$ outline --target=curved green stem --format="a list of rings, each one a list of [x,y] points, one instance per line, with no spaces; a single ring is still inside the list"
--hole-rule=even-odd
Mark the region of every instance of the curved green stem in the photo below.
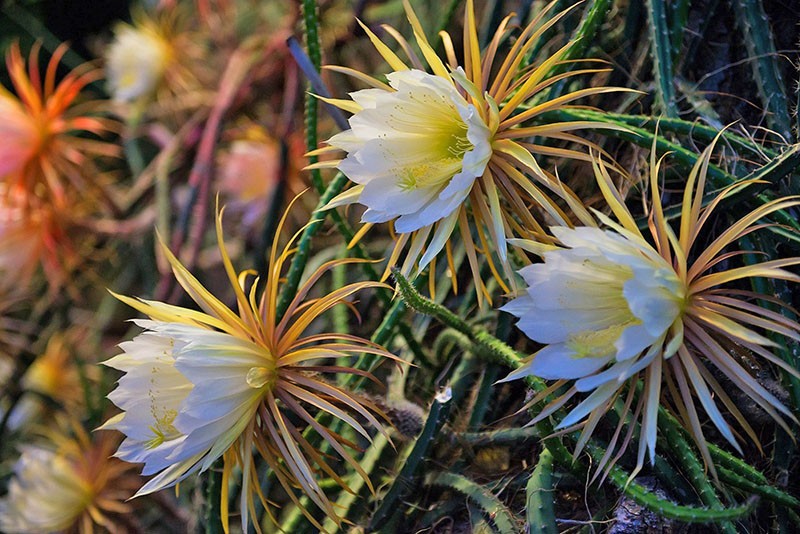
[[[710,142],[719,134],[719,129],[701,123],[697,121],[687,121],[682,119],[662,117],[658,118],[647,115],[636,115],[616,113],[608,113],[585,109],[569,109],[549,112],[542,115],[542,120],[547,121],[549,117],[561,117],[557,120],[584,120],[611,121],[621,124],[625,124],[642,128],[655,132],[656,128],[679,135],[689,136]],[[734,148],[740,150],[745,150],[756,155],[772,158],[779,156],[779,152],[760,145],[747,138],[728,130],[722,133],[722,138]]]
[[[668,423],[660,425],[671,450],[678,459],[692,485],[698,493],[700,500],[712,510],[723,510],[723,505],[706,474],[704,467],[692,450],[689,444],[671,422],[667,420],[665,408],[659,408],[659,421],[668,421]],[[720,526],[724,532],[734,534],[736,530],[732,523],[726,521]]]
[[[717,466],[720,479],[731,485],[743,490],[759,495],[770,501],[794,510],[800,510],[800,500],[769,485],[756,483],[725,468]]]
[[[651,491],[637,483],[628,481],[628,474],[615,464],[609,471],[608,478],[627,496],[639,504],[667,518],[674,519],[687,523],[714,523],[734,521],[742,518],[752,513],[757,502],[757,497],[751,497],[745,504],[731,508],[711,509],[680,505],[674,503],[668,500],[660,498]],[[602,457],[605,451],[590,441],[586,448],[590,455],[599,461]]]
[[[474,447],[493,445],[509,445],[514,444],[518,445],[524,442],[532,440],[538,440],[542,437],[538,428],[533,426],[518,428],[508,428],[491,431],[481,432],[466,432],[454,434],[453,437],[456,441],[466,443]]]
[[[447,472],[438,472],[427,475],[424,482],[425,486],[439,486],[455,490],[465,495],[483,510],[485,516],[491,519],[498,531],[502,534],[514,534],[520,532],[519,526],[513,515],[499,499],[484,487],[461,475]]]

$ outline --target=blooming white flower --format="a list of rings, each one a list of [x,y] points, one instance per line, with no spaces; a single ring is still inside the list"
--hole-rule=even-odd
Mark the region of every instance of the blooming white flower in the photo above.
[[[782,268],[800,263],[800,258],[786,258],[714,272],[710,268],[735,255],[724,250],[757,227],[757,223],[772,212],[799,204],[796,198],[777,199],[745,215],[689,261],[695,241],[715,206],[734,186],[722,192],[708,207],[702,207],[705,173],[713,145],[704,152],[687,179],[678,231],[673,230],[664,216],[658,181],[659,162],[651,155],[650,182],[652,206],[649,228],[654,246],[642,234],[602,163],[594,164],[598,184],[618,223],[598,212],[597,216],[606,227],[550,228],[560,246],[515,239],[516,244],[544,259],[519,271],[528,285],[527,291],[501,309],[520,317],[519,328],[535,341],[545,345],[505,380],[531,375],[558,381],[538,397],[537,402],[573,380],[572,386],[540,412],[537,418],[547,417],[579,393],[592,392],[560,421],[558,429],[580,424],[583,428],[575,453],[582,449],[600,420],[621,395],[626,400],[616,431],[597,470],[613,466],[612,454],[635,397],[634,419],[641,415],[637,469],[642,467],[646,451],[654,461],[662,390],[669,395],[677,416],[687,426],[711,471],[715,472],[693,400],[697,400],[723,437],[740,451],[734,432],[716,403],[722,402],[748,436],[758,444],[757,435],[708,368],[710,364],[790,432],[782,415],[795,420],[791,412],[730,355],[727,348],[735,344],[799,377],[800,373],[766,349],[777,344],[754,329],[762,329],[800,340],[800,324],[754,304],[760,296],[756,293],[726,289],[725,283],[759,276],[800,282],[800,277]],[[634,433],[631,429],[620,447],[624,449]]]
[[[463,244],[476,287],[478,305],[492,298],[484,283],[481,264],[485,262],[502,291],[511,293],[515,278],[507,252],[507,238],[513,236],[541,240],[546,233],[540,222],[545,216],[549,224],[572,226],[562,206],[567,204],[584,225],[591,216],[570,187],[540,165],[539,156],[586,160],[581,151],[534,143],[530,139],[578,140],[572,132],[586,127],[618,129],[616,125],[579,121],[531,123],[544,112],[569,108],[572,101],[619,89],[599,86],[581,89],[552,98],[545,91],[557,78],[555,66],[565,58],[572,44],[568,44],[550,56],[531,60],[530,53],[543,32],[567,12],[545,19],[556,3],[551,3],[515,34],[514,46],[503,47],[513,15],[502,20],[487,46],[481,50],[473,1],[466,0],[464,10],[463,54],[457,55],[450,35],[441,34],[447,53],[441,58],[426,37],[423,27],[408,0],[402,1],[421,56],[411,52],[414,48],[396,30],[389,31],[409,57],[407,62],[362,23],[362,28],[391,69],[385,81],[347,67],[331,66],[327,68],[353,77],[372,88],[350,93],[350,99],[322,99],[352,114],[349,129],[327,140],[328,146],[307,153],[310,157],[344,150],[345,159],[314,162],[308,169],[337,168],[356,185],[328,202],[326,209],[360,202],[367,208],[357,240],[374,224],[393,221],[395,237],[384,275],[388,275],[406,250],[400,270],[405,276],[425,269],[451,242],[454,232]],[[455,276],[452,248],[445,250],[450,272]],[[600,151],[592,142],[580,140],[579,144]]]
[[[372,282],[351,283],[312,300],[306,299],[314,283],[328,270],[347,261],[326,262],[299,287],[280,320],[277,311],[282,268],[292,251],[293,239],[278,256],[277,231],[269,267],[270,272],[261,298],[247,288],[247,273],[236,273],[223,243],[221,214],[216,226],[222,260],[237,301],[235,312],[201,285],[166,247],[162,248],[178,281],[203,311],[116,295],[151,319],[136,321],[146,332],[119,346],[125,351],[105,364],[125,372],[109,398],[124,411],[103,425],[126,434],[117,455],[127,461],[144,463],[143,475],[156,475],[136,493],[140,496],[175,484],[191,474],[204,471],[221,457],[224,482],[241,468],[241,521],[246,531],[256,497],[266,509],[271,505],[257,487],[258,476],[253,456],[256,452],[276,474],[280,486],[289,493],[301,489],[313,503],[337,522],[341,520],[315,475],[319,472],[332,473],[331,456],[312,450],[300,433],[309,424],[343,461],[352,466],[370,488],[370,479],[349,451],[352,442],[318,424],[313,413],[321,410],[344,422],[366,439],[372,438],[354,414],[364,418],[370,426],[387,433],[373,413],[379,411],[375,405],[318,376],[323,373],[363,374],[357,370],[325,362],[359,352],[394,358],[388,351],[356,336],[320,333],[304,335],[306,329],[316,318],[360,290],[383,285]],[[227,527],[228,499],[223,493],[220,504],[223,521]],[[301,505],[301,511],[321,530],[321,524]]]
[[[465,99],[451,81],[416,69],[390,73],[387,77],[393,92],[376,89],[368,89],[351,93],[352,100],[362,108],[349,119],[351,129],[332,137],[328,143],[349,153],[337,168],[359,185],[358,202],[367,206],[363,222],[380,223],[395,219],[395,231],[402,233],[412,232],[451,215],[466,199],[476,178],[482,175],[492,154],[491,140],[493,133],[483,121],[476,107]]]
[[[679,316],[686,293],[686,289],[669,264],[653,250],[644,247],[616,233],[588,227],[568,228],[552,228],[554,234],[566,248],[552,250],[544,254],[544,262],[525,267],[520,272],[528,286],[526,293],[500,308],[521,318],[517,326],[531,339],[547,346],[537,353],[529,367],[512,376],[531,374],[548,379],[577,379],[577,391],[588,391],[612,380],[624,380],[649,360],[637,358],[645,348],[664,341],[669,328]],[[602,378],[587,378],[608,364],[614,364]],[[569,416],[561,426],[571,424]]]
[[[143,472],[146,476],[159,471],[172,464],[165,458],[180,442],[184,435],[173,425],[179,409],[192,387],[191,383],[175,368],[176,339],[147,331],[130,341],[119,344],[125,352],[103,363],[126,373],[120,378],[117,388],[109,394],[109,399],[125,411],[104,424],[102,429],[114,429],[124,433],[126,437],[115,455],[126,461],[145,464]],[[137,321],[138,325],[145,328],[151,325],[151,321]]]
[[[103,426],[119,430],[127,436],[116,455],[129,462],[144,463],[143,474],[148,475],[163,471],[140,490],[136,495],[146,494],[174,484],[192,473],[205,470],[235,442],[254,414],[270,374],[269,355],[253,343],[226,334],[190,325],[142,320],[135,323],[147,330],[131,341],[120,344],[124,353],[109,360],[105,364],[126,373],[109,397],[124,412]]]
[[[109,87],[115,101],[130,102],[151,94],[157,87],[163,76],[170,58],[171,52],[170,46],[166,39],[157,32],[155,27],[137,27],[122,23],[116,28],[114,41],[109,46],[106,57],[106,67]]]
[[[687,293],[686,288],[669,264],[652,249],[617,233],[590,227],[552,228],[554,236],[567,248],[556,248],[544,253],[544,263],[531,264],[519,271],[528,286],[527,292],[500,308],[520,318],[517,326],[530,338],[546,346],[533,355],[531,362],[508,376],[506,381],[530,375],[552,380],[575,380],[574,389],[578,392],[594,391],[559,423],[558,428],[566,428],[581,421],[596,408],[615,396],[622,383],[652,363],[656,357],[669,358],[678,348],[672,345],[667,353],[661,351],[670,329],[680,317]],[[644,431],[653,438],[648,444],[652,456],[655,450],[655,426]],[[650,406],[658,407],[658,398]]]

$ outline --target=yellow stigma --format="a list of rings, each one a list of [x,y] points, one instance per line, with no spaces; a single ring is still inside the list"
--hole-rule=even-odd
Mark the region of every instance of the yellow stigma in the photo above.
[[[413,166],[407,166],[399,171],[399,184],[405,190],[411,190],[419,188],[426,188],[442,186],[446,185],[462,167],[462,160],[448,157],[432,163],[425,163]]]
[[[468,125],[458,116],[458,112],[453,106],[450,110],[454,116],[448,114],[445,118],[438,117],[429,119],[429,129],[437,134],[430,138],[431,148],[438,157],[416,165],[402,165],[398,170],[399,185],[402,189],[407,190],[445,186],[455,175],[462,170],[464,154],[474,148],[473,144],[467,139]],[[395,122],[408,122],[394,117]]]
[[[474,147],[467,137],[468,126],[462,122],[458,123],[458,124],[458,131],[451,133],[447,150],[454,158],[461,159],[465,153],[473,149]]]
[[[602,358],[616,353],[615,343],[623,331],[627,328],[642,323],[637,319],[633,318],[623,323],[616,324],[604,329],[595,331],[586,331],[572,335],[566,343],[566,346],[574,352],[574,357],[579,358]]]

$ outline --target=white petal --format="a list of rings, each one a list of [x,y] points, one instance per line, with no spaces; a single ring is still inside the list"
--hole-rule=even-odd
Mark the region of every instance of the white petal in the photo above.
[[[534,354],[531,366],[532,374],[541,378],[554,380],[561,379],[575,379],[584,377],[601,369],[610,361],[609,357],[588,358],[574,358],[574,352],[562,343],[556,343],[545,347]]]
[[[457,213],[458,209],[469,194],[469,190],[465,190],[445,200],[438,199],[434,199],[421,209],[414,213],[401,216],[395,223],[395,230],[399,233],[407,233],[432,224],[444,218]]]
[[[617,390],[618,386],[613,383],[609,383],[602,386],[597,389],[583,401],[571,411],[567,415],[557,426],[556,429],[566,428],[579,422],[589,414],[608,400]]]
[[[639,273],[633,278],[627,281],[624,286],[623,292],[633,315],[642,321],[651,336],[659,336],[670,327],[680,312],[679,304],[674,295],[666,291],[659,277],[659,272],[650,269],[650,273]]]
[[[408,233],[430,225],[452,214],[464,203],[476,178],[482,175],[492,153],[489,131],[476,108],[464,99],[451,79],[430,74],[420,70],[411,69],[388,74],[389,82],[396,92],[373,89],[353,93],[352,98],[364,108],[350,118],[351,131],[332,137],[329,144],[347,150],[348,154],[337,167],[354,182],[365,185],[358,201],[368,208],[361,219],[366,222],[383,222],[396,219],[395,228],[398,233]]]
[[[437,254],[442,250],[453,231],[458,219],[458,212],[454,212],[443,220],[435,231],[434,235],[427,247],[425,253],[419,261],[419,270],[424,269]]]
[[[603,313],[609,310],[573,309],[557,309],[553,310],[538,310],[534,313],[522,317],[517,324],[518,328],[524,332],[529,338],[540,343],[552,343],[565,342],[569,339],[582,333],[603,330],[618,324],[625,319],[624,311],[614,310],[607,313]]]
[[[656,337],[651,335],[645,325],[641,324],[634,324],[624,329],[617,340],[614,344],[617,350],[616,359],[622,361],[637,356],[647,348],[651,346],[658,340],[663,338],[660,336]]]

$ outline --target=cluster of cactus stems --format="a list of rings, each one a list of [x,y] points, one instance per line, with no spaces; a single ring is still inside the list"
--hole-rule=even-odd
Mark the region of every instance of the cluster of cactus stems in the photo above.
[[[569,433],[556,436],[547,418],[530,427],[483,431],[450,432],[444,429],[453,395],[464,395],[449,388],[457,384],[458,372],[432,402],[422,430],[404,454],[401,470],[392,477],[382,493],[382,499],[370,520],[370,530],[392,532],[403,512],[397,505],[417,488],[436,486],[465,495],[499,533],[519,532],[525,521],[529,532],[557,532],[554,502],[555,469],[586,473],[585,458],[574,458],[568,449],[577,436]],[[774,503],[786,521],[800,513],[800,500],[772,484],[765,474],[710,442],[709,448],[719,480],[714,484],[678,421],[662,408],[658,418],[663,440],[669,441],[670,459],[680,470],[680,476],[659,456],[655,469],[664,479],[686,477],[680,484],[692,491],[699,505],[683,505],[664,499],[632,480],[623,467],[615,466],[606,474],[609,482],[630,499],[663,516],[688,523],[715,523],[724,532],[736,532],[735,522],[751,514],[760,500]],[[718,129],[678,118],[673,72],[688,14],[688,1],[647,0],[646,4],[657,103],[664,114],[660,117],[603,112],[602,120],[626,127],[606,133],[641,146],[672,153],[675,164],[689,170],[699,156],[670,139],[687,135],[709,142],[718,134]],[[541,439],[542,450],[526,484],[526,516],[517,518],[491,491],[461,475],[422,467],[434,441],[441,439],[481,446],[518,444]],[[379,295],[385,318],[371,339],[382,344],[398,333],[414,344],[412,332],[399,327],[406,307],[432,317],[447,327],[437,340],[436,347],[456,344],[466,362],[470,358],[515,369],[521,365],[521,355],[485,330],[469,324],[458,315],[426,297],[396,269],[393,273],[399,298],[387,293]],[[770,110],[770,125],[789,140],[791,128],[780,76],[774,64],[774,49],[760,0],[737,0],[737,16],[747,35],[763,105]],[[741,152],[770,157],[770,163],[750,173],[730,172],[711,164],[708,173],[716,189],[746,178],[763,181],[755,201],[763,203],[773,199],[768,184],[775,183],[800,164],[800,147],[796,145],[780,153],[729,130],[722,134],[724,141]],[[298,242],[298,250],[288,275],[287,298],[302,273],[312,238],[329,215],[348,243],[356,232],[333,211],[316,212]],[[575,44],[570,52],[579,58],[604,20],[612,2],[599,0],[589,3],[573,37]],[[311,64],[318,70],[321,58],[315,0],[302,0],[305,40]],[[320,193],[319,207],[341,192],[348,181],[340,172],[324,187],[316,169],[311,180]],[[539,120],[597,120],[598,111],[572,109],[545,113]],[[317,101],[307,99],[306,122],[308,146],[316,147]],[[369,472],[389,444],[379,438],[364,453],[363,467]],[[797,231],[800,224],[788,213],[773,213],[773,221]],[[596,462],[606,452],[602,444],[591,440],[586,450]],[[355,501],[353,494],[343,494],[337,503],[348,514]],[[542,381],[528,376],[525,383],[536,394],[546,388]],[[291,513],[282,527],[290,530],[302,520],[300,513]],[[479,395],[473,411],[485,410],[489,395]],[[369,370],[374,359],[365,355],[355,365]],[[208,484],[207,502],[216,503],[214,484]],[[782,227],[773,228],[781,237],[798,238]],[[492,379],[485,376],[477,387],[488,391]],[[458,2],[453,0],[444,15],[452,17]],[[378,276],[371,264],[362,265],[368,276]],[[356,247],[350,252],[366,258],[366,253]],[[665,210],[666,218],[677,216],[677,210]],[[782,356],[796,360],[790,348]],[[729,489],[722,498],[719,483]]]

